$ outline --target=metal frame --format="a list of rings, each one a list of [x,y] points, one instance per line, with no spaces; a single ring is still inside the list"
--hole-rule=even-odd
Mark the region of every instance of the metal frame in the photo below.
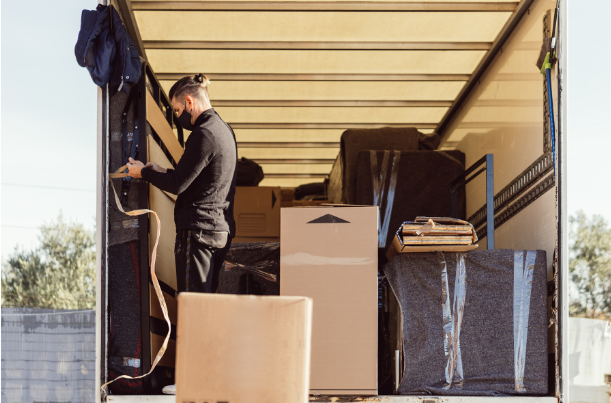
[[[107,371],[108,325],[108,258],[107,254],[108,244],[109,185],[107,175],[109,168],[109,108],[108,85],[103,88],[98,87],[97,92],[98,113],[97,118],[97,173],[96,196],[96,337],[95,398],[98,403],[102,400],[101,387],[107,380]]]
[[[569,398],[569,311],[568,307],[569,299],[568,285],[569,281],[568,227],[567,180],[567,136],[567,103],[565,99],[565,87],[567,78],[568,64],[566,49],[568,42],[567,28],[568,8],[568,1],[560,0],[560,6],[558,24],[558,43],[557,47],[558,57],[557,71],[558,89],[558,139],[557,143],[558,163],[557,171],[558,179],[558,281],[557,317],[558,341],[557,347],[558,355],[559,375],[557,385],[560,403],[569,403]]]
[[[487,236],[487,249],[491,250],[495,248],[494,231],[495,227],[494,218],[494,161],[493,154],[487,154],[476,162],[461,175],[450,184],[451,190],[451,208],[453,218],[458,218],[458,190],[465,187],[471,181],[484,172],[486,173],[486,200],[487,222],[487,228],[493,229]],[[485,167],[475,172],[475,170],[485,164]]]
[[[498,193],[494,196],[494,207],[495,211],[499,211],[522,195],[525,191],[542,178],[546,174],[552,170],[552,157],[550,153],[546,153],[540,157],[534,162]],[[467,219],[476,229],[486,222],[487,213],[486,206],[483,206]],[[497,223],[497,229],[499,224]]]

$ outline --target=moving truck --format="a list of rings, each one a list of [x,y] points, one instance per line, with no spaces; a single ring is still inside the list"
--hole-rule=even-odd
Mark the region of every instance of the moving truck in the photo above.
[[[175,396],[100,392],[100,386],[111,379],[113,354],[109,341],[119,326],[131,326],[140,336],[138,374],[147,373],[164,336],[155,333],[157,305],[148,270],[157,224],[152,216],[122,217],[116,210],[108,175],[122,165],[121,148],[126,129],[133,147],[138,145],[138,159],[170,167],[179,160],[189,133],[178,126],[167,94],[174,81],[188,74],[205,73],[211,79],[210,94],[212,105],[237,133],[238,155],[258,161],[266,174],[261,186],[295,187],[327,178],[339,151],[341,133],[350,128],[414,127],[423,133],[437,132],[441,137],[440,150],[459,150],[465,153],[467,169],[487,154],[494,155],[494,186],[487,195],[494,198],[494,248],[546,250],[548,260],[549,396],[531,397],[472,397],[400,396],[364,397],[358,401],[417,402],[499,401],[568,402],[568,357],[567,136],[567,0],[497,0],[321,1],[289,0],[280,2],[245,0],[208,1],[142,0],[99,0],[101,4],[115,6],[143,61],[143,75],[136,87],[137,99],[126,111],[126,123],[121,122],[128,95],[109,96],[108,88],[98,88],[97,174],[97,337],[96,401],[131,402],[172,402]],[[157,256],[157,270],[169,305],[175,302],[173,199],[169,196],[140,180],[133,180],[119,190],[128,209],[150,208],[160,215],[162,230]],[[109,306],[124,284],[113,277],[113,264],[130,263],[138,270],[138,283],[133,290],[141,321],[111,319]],[[547,87],[536,63],[544,38],[551,36],[557,9],[557,60],[552,67],[552,89],[556,134],[549,129]],[[487,198],[485,174],[466,184],[466,217],[481,221]],[[174,339],[160,365],[172,377]],[[487,233],[480,233],[480,248],[487,248]],[[329,397],[312,396],[313,401],[339,401]],[[139,123],[138,136],[130,137]],[[551,165],[555,149],[555,168]]]

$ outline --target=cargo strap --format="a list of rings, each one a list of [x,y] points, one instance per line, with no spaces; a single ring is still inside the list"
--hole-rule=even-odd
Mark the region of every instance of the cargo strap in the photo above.
[[[150,371],[144,375],[133,377],[126,375],[122,375],[109,382],[101,386],[102,392],[106,392],[106,386],[115,381],[122,378],[131,379],[138,379],[150,375],[165,353],[170,338],[172,326],[169,317],[167,305],[158,281],[155,270],[157,251],[160,235],[160,221],[156,212],[148,209],[142,209],[130,211],[124,211],[112,180],[116,178],[126,178],[128,174],[122,172],[128,169],[126,165],[118,169],[115,173],[109,174],[109,177],[117,208],[126,215],[133,216],[137,216],[149,213],[153,214],[157,221],[157,228],[156,239],[152,250],[151,257],[150,273],[153,284],[155,290],[166,322],[168,326],[168,333],[152,364]]]

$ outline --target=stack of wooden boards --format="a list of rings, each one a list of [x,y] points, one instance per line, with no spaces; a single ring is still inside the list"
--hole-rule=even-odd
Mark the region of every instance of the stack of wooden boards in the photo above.
[[[459,219],[440,217],[423,217],[419,216],[412,222],[404,222],[400,227],[387,254],[389,259],[398,253],[445,251],[450,251],[461,252],[476,249],[478,238],[473,226],[469,223]]]

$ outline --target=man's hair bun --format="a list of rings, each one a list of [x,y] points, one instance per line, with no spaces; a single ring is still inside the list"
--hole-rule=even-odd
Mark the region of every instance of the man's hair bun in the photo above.
[[[201,73],[200,73],[195,76],[195,81],[200,82],[198,83],[203,83],[204,81],[204,75]]]

